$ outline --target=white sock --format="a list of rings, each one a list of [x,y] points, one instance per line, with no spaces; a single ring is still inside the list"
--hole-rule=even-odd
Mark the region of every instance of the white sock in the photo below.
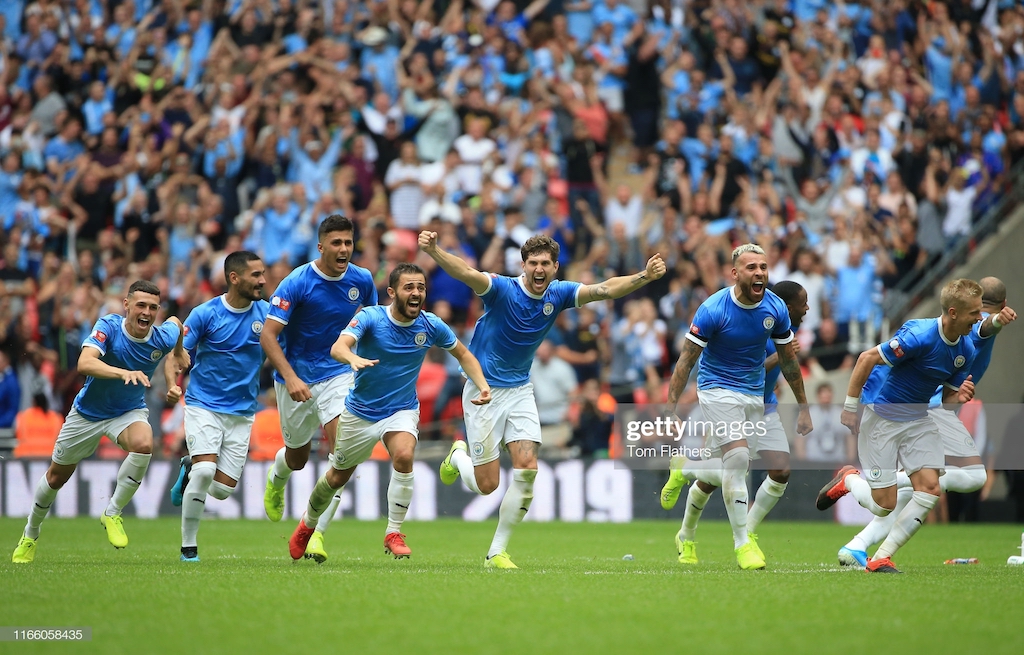
[[[748,494],[746,484],[746,475],[749,464],[749,449],[745,447],[739,447],[731,450],[724,454],[722,461],[724,468],[722,490],[727,512],[733,532],[734,542],[734,547],[738,548],[748,542],[747,520],[748,504]]]
[[[293,471],[287,465],[285,457],[286,449],[282,447],[277,453],[273,464],[271,468],[271,474],[270,481],[273,486],[278,489],[284,488]]]
[[[940,477],[940,486],[942,491],[951,491],[957,493],[969,493],[982,488],[987,480],[987,473],[984,465],[973,465],[968,467],[946,467],[944,475]]]
[[[458,470],[460,475],[468,487],[475,493],[479,495],[483,495],[479,488],[475,474],[475,467],[469,455],[459,448],[452,453],[451,460]]]
[[[182,506],[182,522],[181,529],[182,547],[196,547],[199,524],[205,508],[205,504],[208,492],[216,471],[216,463],[211,461],[202,461],[193,464],[189,476],[189,480],[184,491]]]
[[[119,470],[117,476],[117,484],[105,512],[107,516],[118,516],[137,490],[148,468],[152,455],[132,452],[127,455]]]
[[[329,485],[325,476],[320,476],[317,481],[310,495],[303,520],[306,527],[315,527],[324,511],[330,504],[335,493],[339,493],[343,487],[336,490]]]
[[[871,559],[884,559],[893,555],[921,528],[926,517],[938,502],[939,497],[915,490],[908,505],[898,516],[888,536]]]
[[[714,458],[706,460],[687,460],[682,469],[683,475],[691,480],[695,479],[716,487],[722,487],[723,467],[722,458]]]
[[[38,539],[40,531],[40,526],[54,501],[58,493],[59,489],[50,488],[45,473],[39,481],[34,494],[33,505],[24,531],[24,535],[33,539]]]
[[[684,515],[681,528],[679,532],[679,538],[683,541],[693,541],[695,536],[695,531],[700,518],[711,494],[707,493],[700,489],[698,485],[695,483],[689,487]]]
[[[784,494],[788,484],[775,481],[769,475],[763,482],[756,493],[753,505],[750,507],[747,518],[747,527],[748,533],[756,533],[761,522]]]
[[[521,522],[528,511],[533,499],[533,488],[537,473],[536,469],[512,469],[512,480],[508,487],[500,505],[498,526],[487,555],[488,558],[505,551],[515,526]]]
[[[342,499],[342,490],[338,489],[335,493],[330,502],[326,510],[320,516],[317,522],[316,531],[322,534],[326,531],[330,523],[335,516]]]
[[[858,475],[853,473],[846,475],[844,484],[861,506],[869,510],[876,516],[884,517],[890,514],[890,510],[884,508],[877,504],[873,497],[871,488],[867,482]]]
[[[864,529],[853,538],[846,546],[847,548],[866,552],[869,548],[883,541],[890,532],[897,518],[913,497],[913,489],[909,487],[900,487],[897,492],[897,503],[895,509],[886,516],[875,516]]]
[[[223,500],[228,498],[234,492],[235,488],[227,485],[218,481],[214,480],[209,487],[209,495],[219,500]]]
[[[389,484],[387,495],[388,503],[388,524],[385,534],[400,532],[413,496],[413,486],[414,476],[413,472],[404,473],[392,470],[391,480]]]
[[[896,483],[897,488],[912,488],[912,483],[910,479],[908,474],[904,471],[897,471],[896,475],[897,485]]]

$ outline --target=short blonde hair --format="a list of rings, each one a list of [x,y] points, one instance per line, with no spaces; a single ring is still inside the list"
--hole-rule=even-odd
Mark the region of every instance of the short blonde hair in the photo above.
[[[940,295],[940,302],[943,313],[946,313],[952,307],[959,309],[965,309],[969,301],[975,298],[981,298],[983,295],[983,290],[980,284],[973,280],[963,278],[950,281],[942,288]]]
[[[735,265],[741,255],[748,253],[754,253],[762,256],[766,256],[765,251],[759,246],[753,243],[748,243],[735,248],[732,254],[732,263]]]

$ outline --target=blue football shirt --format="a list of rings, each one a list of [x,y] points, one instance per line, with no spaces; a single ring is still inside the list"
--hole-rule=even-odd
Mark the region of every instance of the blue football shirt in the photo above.
[[[704,349],[699,360],[698,389],[705,390],[718,388],[761,397],[765,392],[765,373],[764,366],[766,342],[769,338],[779,345],[789,343],[793,338],[788,309],[784,301],[766,288],[763,299],[754,305],[744,305],[735,297],[734,286],[719,291],[700,304],[686,337]]]
[[[982,319],[973,328],[969,336],[974,345],[976,354],[974,362],[969,371],[973,384],[978,385],[985,373],[991,361],[992,352],[997,334],[993,333],[986,337],[982,337],[980,333],[982,323],[989,316],[989,312],[982,312]],[[942,387],[938,387],[931,400],[930,407],[939,407],[942,403]]]
[[[485,378],[493,388],[512,388],[527,385],[535,352],[554,324],[559,312],[579,306],[578,297],[582,284],[575,282],[553,280],[541,297],[528,291],[521,276],[516,278],[490,274],[490,285],[481,296],[485,311],[478,321],[469,349],[480,362]]]
[[[388,306],[374,306],[363,309],[342,332],[356,338],[359,357],[378,361],[377,365],[359,370],[355,377],[355,385],[346,398],[346,407],[353,414],[367,421],[376,422],[383,420],[402,410],[418,409],[419,405],[416,389],[420,369],[429,348],[435,345],[450,351],[457,345],[457,339],[450,327],[430,312],[422,311],[413,322],[401,322],[394,318]]]
[[[184,347],[192,353],[193,366],[185,396],[186,404],[203,408],[213,412],[251,417],[256,413],[259,388],[259,376],[264,354],[260,344],[260,338],[270,304],[264,300],[251,302],[247,308],[237,309],[227,304],[226,296],[222,295],[194,308],[184,323],[185,330]]]
[[[110,314],[100,318],[83,343],[83,347],[93,347],[101,353],[100,360],[113,367],[145,373],[151,380],[160,360],[175,347],[180,333],[178,326],[169,322],[151,328],[148,335],[141,340],[128,334],[123,315]],[[120,379],[98,379],[90,376],[73,402],[73,407],[85,418],[91,421],[100,421],[120,417],[132,410],[146,408],[144,399],[147,388],[142,385],[126,384]]]
[[[890,341],[876,346],[883,360],[891,369],[874,399],[874,410],[879,416],[896,421],[909,421],[927,416],[927,407],[936,388],[943,385],[956,390],[968,375],[974,362],[976,353],[972,339],[959,337],[954,341],[947,340],[941,331],[941,317],[925,319],[914,319],[904,324]]]
[[[277,321],[286,325],[279,336],[279,342],[290,365],[301,380],[309,386],[333,378],[350,371],[349,367],[334,360],[329,351],[360,307],[376,306],[378,297],[371,272],[350,263],[343,274],[337,277],[328,276],[318,268],[316,262],[310,262],[295,269],[281,282],[271,299],[268,319]],[[275,381],[285,382],[279,373],[275,371]]]

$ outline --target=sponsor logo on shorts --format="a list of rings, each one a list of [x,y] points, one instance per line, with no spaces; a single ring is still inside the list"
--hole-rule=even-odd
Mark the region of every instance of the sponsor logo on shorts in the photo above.
[[[425,333],[421,332],[416,334],[414,340],[417,346],[422,346],[426,343],[427,337]]]
[[[775,323],[774,318],[769,316],[765,318],[763,322],[763,326],[765,330],[770,330],[774,327]]]
[[[163,356],[163,352],[159,350],[155,350],[151,352],[150,358],[154,362],[159,361]]]
[[[869,472],[869,476],[872,480],[876,480],[880,479],[881,475],[881,469],[877,466],[873,466]]]
[[[545,316],[550,316],[554,311],[554,307],[552,303],[546,302],[543,307],[543,312]]]
[[[484,447],[482,443],[478,442],[473,444],[472,448],[473,450],[473,454],[477,456],[481,456],[484,451]]]
[[[893,352],[897,358],[904,356],[904,351],[902,350],[901,345],[898,340],[894,338],[890,341],[888,345]]]
[[[93,339],[101,343],[105,343],[107,336],[105,333],[97,329],[92,335]]]
[[[348,296],[351,301],[356,301],[359,297],[359,290],[353,286],[348,292]]]
[[[260,321],[254,321],[251,326],[252,332],[256,334],[261,334],[262,330],[263,332],[264,323]]]
[[[963,367],[966,361],[965,357],[962,355],[958,355],[954,360],[954,364],[955,368],[959,368]]]

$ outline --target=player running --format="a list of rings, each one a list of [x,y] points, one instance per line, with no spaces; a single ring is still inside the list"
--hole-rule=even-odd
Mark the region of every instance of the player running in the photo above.
[[[523,519],[532,502],[541,430],[529,372],[535,352],[561,311],[595,301],[620,298],[665,275],[666,267],[659,253],[650,258],[644,271],[628,276],[615,277],[598,284],[586,285],[554,279],[558,269],[559,244],[549,237],[538,234],[528,239],[521,248],[523,274],[515,278],[484,273],[470,267],[464,260],[437,247],[437,233],[425,231],[419,234],[419,245],[445,272],[469,286],[483,301],[485,312],[478,322],[469,349],[476,355],[494,392],[492,404],[484,408],[470,402],[481,390],[472,377],[464,386],[463,399],[467,441],[456,441],[440,468],[440,480],[449,486],[460,476],[475,494],[490,495],[500,484],[499,449],[505,447],[510,453],[513,467],[512,478],[500,506],[498,526],[484,563],[487,568],[517,569],[506,551],[513,530]]]
[[[954,412],[942,406],[942,387],[932,397],[928,413],[937,426],[942,442],[945,459],[945,474],[939,478],[940,489],[944,492],[970,493],[983,487],[987,479],[987,472],[971,435]],[[970,336],[977,353],[969,372],[976,389],[989,365],[996,336],[1004,326],[1017,319],[1016,311],[1006,305],[1006,288],[1002,281],[994,277],[986,277],[979,281],[982,288],[982,320],[973,327]],[[838,552],[838,558],[841,565],[867,567],[867,549],[881,542],[890,532],[896,519],[913,497],[913,488],[909,477],[903,470],[897,473],[897,502],[895,510],[886,517],[874,517],[870,523]],[[868,404],[873,402],[890,370],[887,366],[879,365],[873,369],[861,395],[861,404]]]
[[[422,310],[427,295],[424,270],[413,264],[401,263],[390,273],[388,295],[394,300],[389,306],[366,307],[346,327],[330,351],[333,358],[355,370],[355,385],[347,397],[339,421],[332,466],[316,483],[305,512],[289,542],[289,553],[294,560],[302,557],[319,518],[333,496],[339,494],[357,466],[369,458],[377,442],[382,442],[391,456],[393,468],[388,494],[388,523],[383,548],[397,559],[412,555],[401,529],[413,495],[413,458],[418,436],[419,404],[415,385],[428,348],[438,346],[450,351],[480,391],[470,402],[475,406],[490,403],[491,392],[478,361],[456,337],[451,328],[431,313]],[[352,352],[358,343],[359,355]]]
[[[353,375],[348,365],[334,361],[329,354],[332,345],[360,308],[377,304],[378,297],[371,272],[349,262],[354,246],[353,225],[347,217],[336,214],[325,218],[318,228],[318,259],[295,269],[281,282],[270,302],[267,322],[259,341],[275,370],[275,386],[285,447],[279,450],[269,472],[263,501],[267,515],[272,521],[280,521],[284,511],[284,490],[292,471],[303,469],[309,457],[313,437],[321,425],[331,440],[337,432],[337,419],[344,409],[346,396],[353,383]],[[309,543],[308,556],[321,563],[327,559],[322,536],[341,501],[339,493],[323,514]]]
[[[777,349],[773,340],[768,339],[766,345],[764,397],[765,434],[754,433],[747,447],[758,454],[768,471],[768,475],[757,491],[754,501],[747,514],[747,530],[750,541],[760,550],[756,531],[760,523],[785,493],[790,473],[790,452],[788,438],[777,410],[778,404],[775,389],[781,371]],[[666,510],[674,508],[682,488],[688,484],[690,478],[697,478],[696,488],[689,493],[681,529],[675,538],[680,564],[698,564],[694,537],[697,524],[709,498],[715,489],[722,486],[723,466],[720,458],[696,461],[681,457],[673,459],[670,475],[661,493],[661,505]],[[782,281],[772,287],[771,291],[786,303],[792,329],[795,334],[808,308],[806,290],[794,281]],[[799,352],[799,343],[793,340],[794,355]]]
[[[749,535],[747,527],[748,499],[745,479],[749,465],[749,435],[756,431],[757,422],[764,421],[765,367],[766,342],[769,338],[777,344],[779,368],[787,380],[800,407],[796,429],[802,435],[811,432],[812,425],[794,345],[789,313],[786,303],[767,288],[768,268],[764,251],[756,244],[745,244],[733,250],[733,286],[716,292],[698,308],[670,381],[669,404],[673,411],[698,360],[698,399],[704,420],[714,422],[714,432],[706,435],[706,446],[711,449],[712,460],[720,457],[721,485],[734,539],[734,546],[739,566],[746,570],[765,568],[764,555]],[[694,484],[689,491],[687,503],[703,508],[709,495]],[[691,538],[685,552],[682,539],[677,535],[680,559],[696,560],[695,547]]]
[[[886,517],[896,508],[898,463],[906,472],[914,489],[910,500],[897,516],[887,537],[866,565],[868,572],[901,573],[890,559],[917,531],[939,499],[939,477],[944,466],[943,445],[938,426],[928,413],[928,405],[936,387],[944,387],[942,403],[967,402],[974,396],[974,385],[970,373],[976,354],[973,340],[966,337],[981,318],[983,289],[978,283],[967,279],[958,279],[947,283],[941,292],[940,301],[943,313],[940,318],[916,319],[906,322],[890,341],[863,352],[859,357],[850,381],[841,420],[858,438],[858,454],[869,479],[863,480],[855,468],[847,466],[819,492],[816,504],[819,510],[826,510],[847,493],[852,493],[860,504],[877,516]],[[862,422],[856,411],[871,371],[881,363],[891,369],[876,391],[869,388]]]
[[[128,454],[118,470],[116,487],[100,520],[112,545],[119,549],[127,546],[128,538],[124,530],[121,513],[138,488],[148,468],[152,455],[153,439],[145,397],[145,391],[160,360],[173,350],[174,365],[180,369],[189,367],[189,357],[182,345],[182,324],[176,317],[169,317],[162,325],[154,327],[153,322],[160,310],[160,289],[150,281],[138,280],[131,285],[123,302],[127,315],[110,314],[100,318],[84,342],[77,370],[88,378],[77,396],[55,443],[50,466],[36,487],[33,505],[22,537],[13,554],[12,563],[30,563],[34,559],[41,524],[59,491],[70,478],[81,460],[93,454],[104,434]]]
[[[182,506],[182,533],[181,561],[198,562],[197,534],[208,494],[218,499],[226,499],[236,489],[248,454],[250,433],[256,411],[263,354],[260,341],[269,306],[262,297],[266,268],[257,253],[238,251],[228,255],[223,263],[228,292],[195,308],[185,321],[184,349],[196,355],[187,390],[184,425],[188,456],[183,459],[178,478],[171,490],[172,505]],[[168,380],[168,402],[177,403],[183,391],[176,383],[178,373],[169,358],[164,370]]]

